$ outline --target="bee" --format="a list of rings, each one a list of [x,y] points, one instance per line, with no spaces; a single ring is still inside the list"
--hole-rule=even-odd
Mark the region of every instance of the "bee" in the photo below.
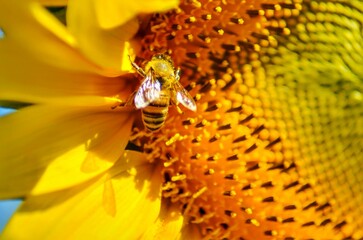
[[[148,61],[143,69],[130,59],[132,66],[143,79],[139,87],[130,97],[127,101],[125,105],[134,105],[137,109],[141,109],[142,115],[142,120],[146,128],[151,131],[157,131],[164,125],[168,112],[169,104],[177,105],[180,103],[192,111],[196,111],[196,103],[186,89],[179,82],[181,75],[180,68],[175,69],[173,62],[170,56],[165,54],[155,54],[150,61]]]

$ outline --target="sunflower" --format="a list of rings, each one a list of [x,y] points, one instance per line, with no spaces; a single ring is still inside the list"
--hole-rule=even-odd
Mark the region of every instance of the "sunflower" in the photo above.
[[[127,51],[126,40],[137,31],[137,20],[130,15],[125,19],[117,19],[120,27],[112,26],[108,29],[96,32],[95,23],[84,18],[95,19],[93,15],[82,15],[77,9],[74,20],[69,13],[67,21],[68,30],[38,3],[33,1],[17,1],[9,3],[3,1],[1,5],[0,24],[3,36],[0,41],[1,55],[1,101],[4,106],[27,106],[10,115],[1,118],[2,146],[9,146],[1,149],[1,198],[24,198],[24,202],[18,212],[2,235],[3,238],[26,239],[30,236],[35,237],[64,238],[59,232],[47,233],[26,224],[29,228],[13,232],[13,227],[30,218],[39,225],[51,223],[49,218],[36,212],[56,211],[63,216],[68,210],[61,209],[69,204],[75,205],[73,195],[84,200],[78,189],[76,195],[70,192],[83,185],[80,189],[89,196],[100,190],[102,194],[96,194],[96,199],[89,199],[88,208],[95,218],[86,213],[88,220],[96,224],[100,218],[107,227],[114,225],[114,229],[123,233],[108,232],[114,237],[135,238],[145,232],[139,231],[140,225],[152,226],[159,214],[160,204],[160,176],[153,174],[154,166],[144,166],[144,156],[138,153],[129,153],[124,151],[130,134],[133,120],[132,112],[112,110],[114,104],[128,97],[130,85],[125,83],[131,79],[124,76],[130,70],[123,66],[123,52]],[[101,233],[96,228],[94,233],[89,232],[90,226],[85,226],[86,235],[80,229],[70,235],[98,237]],[[93,47],[81,43],[87,36],[81,34],[90,34],[92,39],[87,43],[104,41],[109,44]],[[81,6],[87,10],[87,2],[69,2],[68,9],[70,13]],[[146,216],[140,215],[139,220],[133,218],[134,229],[128,220],[135,216],[141,209],[145,209]],[[28,212],[28,204],[32,205],[32,214],[22,214]],[[110,222],[99,216],[95,209],[108,218]],[[71,229],[75,226],[73,221],[66,221]],[[168,5],[153,9],[162,11]],[[103,232],[100,238],[107,238],[107,234]],[[88,193],[84,192],[87,186],[91,186]],[[144,5],[143,10],[152,11]],[[78,26],[85,32],[77,31]],[[53,212],[54,220],[59,221]],[[111,58],[113,65],[108,64]],[[137,8],[133,14],[138,13]]]
[[[363,237],[363,190],[362,186],[363,140],[363,97],[361,29],[363,6],[362,2],[324,1],[206,1],[186,0],[177,5],[150,4],[143,2],[124,5],[116,1],[100,6],[97,1],[69,1],[66,28],[36,3],[30,1],[14,4],[2,3],[0,18],[4,36],[0,43],[2,71],[0,94],[2,105],[31,104],[0,120],[4,148],[0,152],[0,197],[5,198],[22,197],[24,202],[1,235],[5,239],[81,239],[313,239],[359,239]],[[145,131],[137,112],[121,108],[111,109],[114,104],[126,100],[137,86],[136,76],[126,74],[131,70],[128,60],[124,60],[131,50],[138,56],[136,60],[141,66],[156,53],[167,53],[182,70],[181,84],[190,92],[197,104],[197,112],[171,107],[163,128],[156,132]],[[17,28],[19,22],[26,23],[28,27]],[[40,46],[30,41],[48,43]],[[17,13],[16,22],[10,13]]]

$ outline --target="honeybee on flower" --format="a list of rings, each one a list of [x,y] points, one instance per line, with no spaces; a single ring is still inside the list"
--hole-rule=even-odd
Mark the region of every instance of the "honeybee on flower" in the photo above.
[[[179,82],[181,74],[180,68],[175,69],[173,62],[170,56],[165,54],[155,54],[150,61],[149,60],[143,69],[130,59],[132,65],[135,69],[143,78],[142,82],[139,87],[129,98],[124,105],[129,106],[134,104],[136,108],[142,110],[142,119],[145,126],[148,130],[153,131],[159,130],[164,125],[168,112],[169,104],[176,105],[180,103],[192,111],[196,111],[196,104],[192,97],[184,87]]]

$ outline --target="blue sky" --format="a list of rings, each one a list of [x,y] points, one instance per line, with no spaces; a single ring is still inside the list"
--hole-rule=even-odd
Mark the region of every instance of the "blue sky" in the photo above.
[[[6,108],[1,108],[0,106],[0,116],[7,114],[13,111],[12,109]]]
[[[16,209],[20,203],[20,201],[18,200],[10,200],[8,201],[0,201],[0,232],[1,232],[8,220]],[[13,111],[14,110],[4,108],[0,108],[0,116],[5,115]]]
[[[10,200],[6,201],[0,201],[0,233],[4,227],[13,213],[21,202],[22,201],[16,200]]]

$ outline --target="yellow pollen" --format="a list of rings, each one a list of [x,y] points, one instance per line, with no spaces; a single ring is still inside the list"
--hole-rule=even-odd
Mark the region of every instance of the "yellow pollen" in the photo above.
[[[251,224],[252,224],[256,226],[260,226],[260,223],[257,221],[259,220],[253,219],[250,220]]]
[[[224,34],[224,30],[222,29],[217,29],[217,33],[220,35],[223,35]]]
[[[214,11],[218,13],[221,13],[222,11],[222,7],[220,6],[218,6],[214,8]]]
[[[178,133],[175,134],[175,135],[168,140],[165,144],[167,146],[169,146],[177,141],[181,140],[182,138],[180,134]]]
[[[195,199],[196,199],[201,196],[201,195],[207,191],[207,187],[203,187],[200,189],[195,193],[194,193],[192,197]]]
[[[192,34],[188,34],[186,36],[185,34],[185,38],[189,41],[192,41],[194,38]]]
[[[192,23],[196,22],[196,17],[192,16],[188,18],[187,21],[188,23]]]
[[[231,191],[227,191],[223,193],[223,195],[233,197],[237,195],[237,193],[233,190]]]
[[[201,99],[201,94],[196,94],[194,98],[195,98],[196,102],[197,101]]]
[[[204,42],[206,43],[210,43],[212,39],[210,37],[206,37],[205,39],[204,37]]]
[[[253,212],[251,208],[247,208],[243,210],[246,212],[246,213],[251,215]]]
[[[202,19],[205,20],[211,20],[212,19],[212,15],[210,14],[204,14],[206,15],[202,15]]]
[[[214,174],[215,172],[215,170],[213,169],[208,169],[205,173],[205,174],[210,175]]]
[[[237,217],[237,213],[233,212],[229,210],[226,210],[225,213],[226,215],[232,218],[236,218]]]
[[[176,181],[180,181],[186,179],[186,175],[185,174],[181,174],[181,175],[174,176],[170,179],[175,182]]]

